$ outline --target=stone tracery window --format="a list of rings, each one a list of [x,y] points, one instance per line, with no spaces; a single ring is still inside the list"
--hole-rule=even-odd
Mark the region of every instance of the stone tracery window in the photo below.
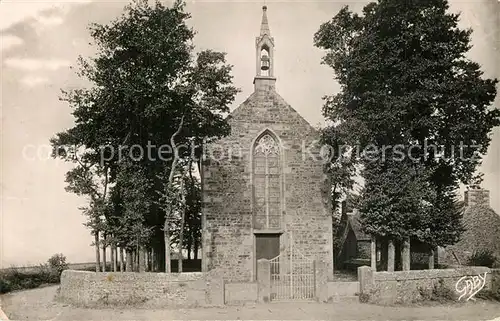
[[[279,228],[281,220],[281,165],[280,167],[281,152],[279,144],[275,138],[268,133],[266,133],[257,140],[253,149],[253,162],[254,208],[254,227],[259,228]]]
[[[255,154],[261,154],[259,153],[266,155],[279,154],[279,148],[278,144],[274,138],[270,135],[269,134],[265,134],[264,136],[259,139],[256,145],[255,150]]]

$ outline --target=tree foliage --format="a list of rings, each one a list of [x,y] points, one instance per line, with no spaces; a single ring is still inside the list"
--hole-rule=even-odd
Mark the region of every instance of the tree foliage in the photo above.
[[[415,237],[435,246],[456,243],[462,229],[460,218],[461,214],[456,204],[456,192],[460,184],[470,184],[475,182],[477,168],[490,143],[490,131],[500,124],[500,110],[489,108],[495,97],[497,80],[484,78],[479,64],[467,58],[472,31],[458,28],[459,15],[449,13],[447,0],[410,1],[380,0],[364,7],[362,14],[355,13],[345,7],[327,23],[322,24],[314,39],[316,46],[327,51],[322,62],[331,67],[341,88],[340,92],[325,98],[323,113],[327,119],[351,130],[343,131],[346,142],[362,151],[356,158],[363,166],[365,185],[362,195],[361,210],[366,232],[396,238]],[[367,147],[374,147],[368,156]]]
[[[67,173],[68,191],[89,197],[89,205],[85,211],[89,217],[89,227],[94,231],[101,231],[110,236],[110,241],[126,248],[141,246],[157,246],[165,220],[165,204],[174,203],[177,195],[165,191],[170,172],[174,172],[171,138],[177,131],[176,144],[180,145],[179,158],[200,157],[203,142],[229,134],[229,126],[225,118],[238,90],[232,85],[231,66],[226,63],[224,53],[211,50],[195,51],[193,40],[195,33],[186,23],[190,16],[181,0],[168,7],[157,1],[151,6],[146,0],[136,0],[126,6],[122,15],[108,24],[92,24],[89,29],[96,51],[95,57],[79,57],[77,73],[91,86],[63,91],[61,99],[71,107],[75,122],[73,127],[56,135],[51,141],[54,148],[53,156],[75,163],[75,168]],[[161,199],[163,193],[168,199]]]

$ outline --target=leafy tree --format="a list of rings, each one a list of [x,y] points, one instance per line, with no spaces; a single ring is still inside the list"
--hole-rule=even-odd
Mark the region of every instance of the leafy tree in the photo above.
[[[105,213],[106,211],[106,200],[109,182],[109,174],[108,167],[97,164],[92,164],[88,159],[89,151],[81,150],[72,136],[63,134],[51,140],[54,147],[53,157],[60,157],[68,161],[76,163],[75,167],[66,173],[66,191],[74,193],[77,195],[86,197],[89,203],[88,205],[80,208],[87,217],[87,222],[84,224],[90,229],[93,236],[96,256],[96,272],[100,272],[100,246],[103,242],[100,239],[100,233],[106,229]]]
[[[188,252],[188,259],[191,259],[191,252],[194,252],[194,259],[198,259],[198,250],[201,245],[201,213],[202,209],[201,198],[201,183],[199,179],[194,176],[191,169],[188,176],[186,179],[186,224],[184,232],[187,240],[186,245],[186,249]]]
[[[331,146],[328,155],[322,155],[329,157],[325,167],[325,171],[329,177],[329,180],[331,184],[331,196],[332,214],[335,217],[340,204],[340,200],[345,196],[346,197],[355,185],[354,177],[356,173],[356,164],[357,160],[348,147],[346,138],[347,130],[342,124],[338,125],[330,125],[321,130],[321,140],[324,146]]]
[[[142,235],[139,231],[146,226],[152,228],[149,243],[158,248],[157,241],[163,232],[166,272],[170,271],[169,259],[171,234],[169,230],[174,209],[173,204],[177,196],[173,185],[180,159],[194,156],[200,159],[203,143],[228,134],[229,126],[224,117],[238,90],[232,86],[231,66],[225,63],[225,54],[209,50],[194,53],[193,37],[195,33],[186,23],[190,15],[184,11],[184,2],[176,1],[170,8],[157,1],[152,5],[145,0],[137,0],[126,6],[123,15],[107,25],[91,24],[90,31],[98,52],[95,57],[87,58],[80,57],[78,74],[90,82],[91,87],[74,89],[64,92],[61,99],[72,107],[76,125],[52,139],[56,157],[67,157],[57,152],[62,145],[80,146],[85,149],[85,161],[93,168],[105,168],[110,184],[146,184],[137,188],[137,193],[131,196],[124,191],[119,192],[120,197],[130,197],[128,205],[115,206],[113,210],[102,210],[91,217],[102,217],[101,213],[115,212],[115,216],[122,219],[107,219],[109,223],[120,227],[107,227],[113,233],[122,233],[134,227],[135,234]],[[144,180],[138,177],[124,178],[121,171],[133,175],[119,164],[124,159],[132,160],[134,171],[142,173]],[[142,221],[127,214],[128,207],[133,208],[139,199],[149,204],[146,209],[141,210]],[[123,247],[128,247],[134,241],[120,238]],[[99,204],[109,205],[108,196],[101,199]],[[93,172],[88,174],[94,181],[98,175]],[[148,242],[148,238],[141,236],[142,242]],[[165,196],[159,198],[158,191]]]
[[[137,255],[142,251],[144,246],[149,243],[152,231],[152,228],[146,224],[146,217],[149,213],[149,211],[152,201],[149,196],[150,181],[139,166],[130,161],[125,161],[120,163],[120,167],[113,190],[115,205],[113,220],[116,220],[113,231],[116,236],[118,241],[131,257],[133,250]]]
[[[459,15],[448,13],[448,2],[444,0],[412,1],[381,0],[366,5],[360,15],[345,7],[327,23],[322,24],[314,39],[316,46],[327,51],[322,62],[332,68],[341,87],[340,93],[325,98],[323,113],[327,119],[350,129],[344,140],[362,152],[372,145],[372,158],[361,152],[356,157],[362,165],[365,187],[362,193],[361,208],[366,231],[376,235],[400,240],[415,237],[434,246],[456,243],[463,228],[455,199],[458,185],[474,183],[477,168],[490,143],[489,133],[500,124],[500,110],[488,108],[496,96],[497,79],[485,79],[478,63],[467,58],[472,30],[462,30],[457,27]]]
[[[61,275],[62,271],[66,270],[69,267],[67,262],[66,261],[66,257],[61,253],[57,253],[59,254],[55,254],[48,259],[48,264],[50,269],[55,271],[59,276]]]

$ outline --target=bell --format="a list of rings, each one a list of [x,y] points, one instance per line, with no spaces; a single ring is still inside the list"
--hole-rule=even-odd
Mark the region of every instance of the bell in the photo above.
[[[265,71],[269,70],[270,65],[269,58],[267,55],[263,55],[261,59],[261,70]]]

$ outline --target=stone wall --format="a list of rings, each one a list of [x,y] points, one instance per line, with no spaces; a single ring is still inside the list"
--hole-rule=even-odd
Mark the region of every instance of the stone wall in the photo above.
[[[282,189],[279,194],[281,209],[269,214],[280,221],[280,226],[272,228],[282,235],[280,240],[281,252],[285,251],[289,246],[291,233],[293,233],[294,248],[311,259],[320,258],[328,262],[329,273],[333,278],[332,224],[330,215],[326,176],[323,172],[323,164],[319,158],[319,147],[313,144],[319,137],[319,133],[281,98],[270,86],[262,85],[239,107],[230,115],[231,134],[224,138],[206,147],[202,170],[203,192],[203,271],[209,271],[215,268],[219,269],[227,282],[254,282],[256,273],[255,233],[261,232],[254,224],[253,216],[257,207],[253,177],[254,173],[253,146],[258,137],[267,131],[280,142],[280,169]]]
[[[358,267],[358,277],[360,284],[360,301],[381,304],[405,304],[412,303],[424,300],[434,295],[443,295],[450,299],[458,299],[462,293],[458,291],[463,288],[463,284],[456,285],[458,281],[464,282],[463,277],[467,277],[484,276],[486,272],[485,284],[483,290],[491,289],[492,285],[492,278],[491,269],[484,267],[464,267],[452,269],[415,270],[407,271],[385,272],[375,272],[369,266]]]
[[[499,293],[500,295],[500,269],[491,269],[491,279],[492,285],[491,289],[493,293]]]
[[[183,307],[206,306],[218,306],[224,304],[224,287],[223,280],[200,272],[175,274],[155,273],[100,273],[81,271],[66,270],[62,272],[59,296],[59,300],[79,306],[103,306],[110,305],[114,306],[137,305],[151,307]]]
[[[250,283],[225,283],[225,303],[229,305],[234,304],[240,304],[250,302],[256,302],[258,299],[258,284],[254,282]]]
[[[328,281],[328,302],[337,302],[343,300],[358,299],[359,291],[359,282],[355,281],[349,282],[342,282]]]

